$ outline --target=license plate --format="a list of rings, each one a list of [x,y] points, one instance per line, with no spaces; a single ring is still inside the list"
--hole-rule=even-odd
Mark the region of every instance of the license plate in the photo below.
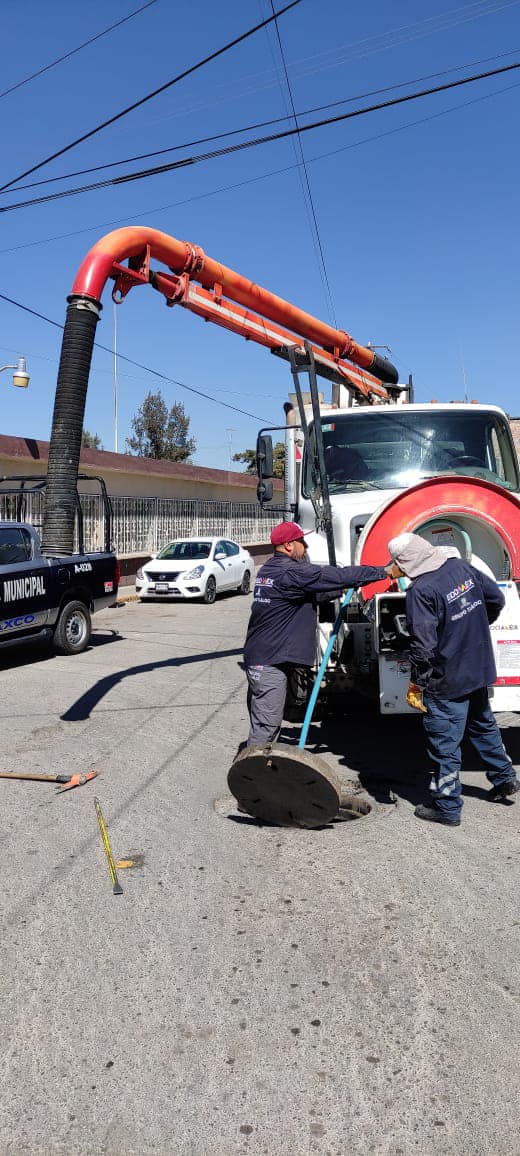
[[[155,589],[157,594],[158,593],[168,593],[169,589],[168,583],[156,583]]]

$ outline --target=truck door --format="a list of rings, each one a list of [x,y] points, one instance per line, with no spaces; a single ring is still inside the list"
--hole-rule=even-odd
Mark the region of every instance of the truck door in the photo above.
[[[33,540],[28,530],[20,526],[0,526],[0,640],[10,634],[14,634],[45,625],[48,619],[48,610],[53,601],[49,586],[51,571],[45,559],[33,557]]]

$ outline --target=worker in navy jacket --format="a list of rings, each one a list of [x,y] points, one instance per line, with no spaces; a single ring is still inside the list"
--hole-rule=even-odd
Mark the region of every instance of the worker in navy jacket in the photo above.
[[[407,701],[422,712],[432,776],[430,787],[433,806],[420,805],[414,810],[417,818],[459,826],[462,806],[460,775],[462,739],[465,733],[481,757],[492,787],[487,796],[495,802],[520,790],[513,766],[504,748],[496,721],[489,704],[488,688],[496,679],[496,670],[489,626],[499,617],[505,598],[495,581],[460,557],[456,548],[435,547],[416,534],[405,533],[389,542],[389,553],[395,564],[391,571],[391,577],[407,576],[412,582],[406,597],[407,626],[410,636],[411,680]]]
[[[315,661],[317,624],[316,602],[339,597],[345,588],[359,586],[386,578],[387,570],[383,567],[361,566],[357,567],[319,566],[307,562],[304,531],[296,522],[283,522],[275,526],[271,534],[271,542],[275,549],[274,555],[260,568],[255,582],[253,603],[245,644],[244,655],[248,684],[248,708],[250,716],[250,729],[247,746],[275,740],[282,724],[288,677],[295,666],[312,667]]]

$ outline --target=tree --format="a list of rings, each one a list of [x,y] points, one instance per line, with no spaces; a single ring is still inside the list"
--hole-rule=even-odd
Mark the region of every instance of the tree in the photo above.
[[[281,442],[277,442],[273,448],[273,466],[274,476],[283,480],[285,471],[285,445]],[[241,461],[245,463],[246,467],[246,472],[255,474],[257,472],[256,455],[256,451],[252,449],[248,449],[240,453],[233,454],[233,461]]]
[[[149,392],[132,421],[134,436],[128,439],[126,443],[130,452],[136,456],[182,462],[187,461],[196,449],[195,439],[188,437],[190,419],[185,413],[183,403],[175,403],[169,411],[161,391],[155,393]]]
[[[90,433],[87,429],[83,429],[82,435],[81,446],[83,448],[98,450],[102,450],[103,446],[99,435]]]

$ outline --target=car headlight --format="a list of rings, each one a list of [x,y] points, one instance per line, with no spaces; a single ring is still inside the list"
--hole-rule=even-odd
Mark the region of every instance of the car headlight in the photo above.
[[[196,579],[200,578],[204,571],[204,565],[199,565],[189,572],[182,576],[188,580]]]
[[[139,568],[136,573],[136,578],[141,581],[143,581],[144,580],[143,569]]]

